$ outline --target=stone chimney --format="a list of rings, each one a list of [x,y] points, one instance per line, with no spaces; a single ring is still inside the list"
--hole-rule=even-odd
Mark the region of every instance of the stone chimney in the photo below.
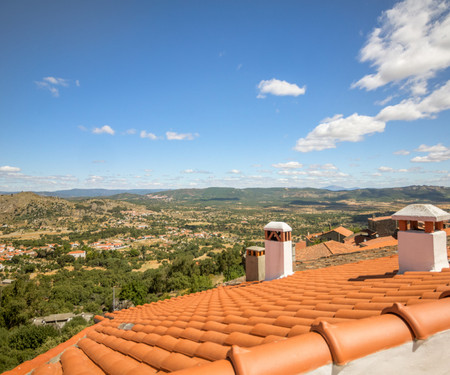
[[[445,268],[449,267],[447,252],[447,238],[446,233],[443,229],[443,222],[450,219],[450,214],[431,204],[413,204],[404,208],[392,215],[392,219],[397,220],[399,225],[398,238],[399,273],[403,273],[407,271],[427,271],[438,272]],[[419,221],[424,223],[423,229],[419,229]]]
[[[284,222],[271,222],[264,227],[265,235],[265,280],[270,280],[284,277],[293,273],[292,256],[292,243],[291,236],[292,228]]]
[[[265,250],[263,247],[253,246],[246,249],[246,281],[260,281],[265,280]]]

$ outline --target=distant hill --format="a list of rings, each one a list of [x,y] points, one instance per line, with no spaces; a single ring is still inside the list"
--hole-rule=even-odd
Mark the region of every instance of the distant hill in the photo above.
[[[101,198],[91,199],[84,199],[76,202],[56,197],[48,197],[29,192],[0,195],[0,224],[25,223],[32,225],[53,225],[58,223],[65,219],[72,221],[81,221],[86,215],[94,220],[97,218],[107,218],[119,211],[133,209],[137,207],[130,203]]]
[[[92,197],[107,197],[120,194],[127,194],[144,195],[161,191],[165,189],[72,189],[70,190],[47,191],[33,192],[36,194],[43,196],[49,196],[63,198]],[[14,194],[16,193],[4,192],[0,192],[0,194]]]
[[[179,202],[204,203],[208,204],[217,203],[238,203],[246,205],[304,205],[325,203],[327,204],[347,201],[362,202],[366,201],[383,202],[395,202],[446,203],[450,202],[450,188],[434,186],[410,186],[395,188],[343,190],[333,191],[325,189],[305,188],[248,188],[244,189],[228,188],[182,189],[149,194],[147,196],[154,199],[158,198]]]

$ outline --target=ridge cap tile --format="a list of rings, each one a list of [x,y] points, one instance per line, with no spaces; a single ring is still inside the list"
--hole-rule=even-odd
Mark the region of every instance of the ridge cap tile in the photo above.
[[[394,303],[391,307],[385,308],[382,312],[382,314],[391,314],[399,317],[405,321],[412,331],[417,339],[423,340],[438,332],[450,329],[450,298],[446,298],[408,306],[404,306],[398,303]],[[430,319],[431,316],[435,319]]]
[[[386,314],[357,320],[353,320],[334,325],[323,321],[311,327],[312,331],[321,334],[327,342],[331,351],[334,362],[339,365],[343,365],[353,360],[381,350],[391,348],[412,340],[413,336],[409,328],[402,319],[394,315]]]

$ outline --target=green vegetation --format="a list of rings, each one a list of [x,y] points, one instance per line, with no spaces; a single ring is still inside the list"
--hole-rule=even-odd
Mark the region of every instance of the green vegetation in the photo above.
[[[82,317],[75,317],[60,330],[50,325],[38,326],[28,324],[13,328],[9,330],[4,327],[0,327],[0,372],[6,371],[13,368],[22,363],[35,357],[36,356],[45,352],[61,343],[66,341],[77,333],[92,323],[86,322]]]

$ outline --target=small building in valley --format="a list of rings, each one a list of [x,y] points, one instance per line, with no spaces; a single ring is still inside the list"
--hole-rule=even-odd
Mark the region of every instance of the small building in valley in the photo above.
[[[397,227],[396,219],[395,221],[391,216],[384,216],[382,217],[373,217],[368,219],[368,229],[372,231],[377,233],[379,237],[392,236],[396,233]]]
[[[354,235],[352,231],[342,226],[337,227],[328,231],[316,233],[306,236],[306,242],[307,246],[313,245],[319,242],[330,241],[334,241],[344,243],[345,238],[350,237],[348,236]]]

